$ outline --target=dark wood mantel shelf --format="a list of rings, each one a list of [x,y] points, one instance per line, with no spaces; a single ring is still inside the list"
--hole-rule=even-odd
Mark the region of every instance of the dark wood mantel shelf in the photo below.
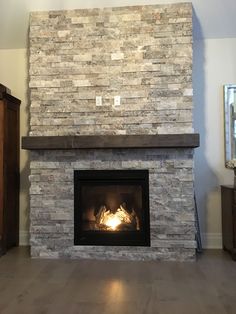
[[[30,136],[22,137],[22,148],[28,150],[52,150],[59,149],[57,150],[76,149],[94,149],[125,148],[195,148],[199,146],[199,134],[195,133],[191,134],[171,134],[149,135],[105,135],[95,136],[97,135],[85,136]]]

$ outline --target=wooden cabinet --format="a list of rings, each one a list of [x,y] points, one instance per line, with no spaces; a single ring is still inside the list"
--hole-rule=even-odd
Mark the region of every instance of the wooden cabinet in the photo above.
[[[231,253],[233,260],[236,260],[236,187],[232,186],[221,186],[221,192],[222,214],[222,226],[223,244],[223,248]]]
[[[0,84],[0,255],[4,254],[8,249],[19,244],[19,112],[20,100],[10,95],[5,87]]]

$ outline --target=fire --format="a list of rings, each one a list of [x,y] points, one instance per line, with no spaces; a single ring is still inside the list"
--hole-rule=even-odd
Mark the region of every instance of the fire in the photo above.
[[[116,230],[116,229],[121,223],[121,221],[116,215],[110,214],[104,222],[104,223],[108,228],[109,226],[112,230]]]
[[[100,230],[101,229],[102,229],[114,231],[121,228],[122,229],[131,229],[129,228],[139,229],[138,224],[138,219],[134,211],[133,210],[130,214],[121,204],[120,206],[115,212],[115,213],[112,212],[104,206],[101,207],[99,212],[96,217],[97,224]]]

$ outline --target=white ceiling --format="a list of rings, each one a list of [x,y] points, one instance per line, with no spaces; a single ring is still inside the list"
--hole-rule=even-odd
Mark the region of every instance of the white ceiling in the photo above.
[[[0,49],[21,48],[27,47],[27,39],[29,19],[29,11],[41,11],[67,9],[75,9],[97,7],[126,6],[124,5],[140,5],[165,3],[190,2],[186,0],[103,0],[51,0],[0,0]],[[193,26],[195,39],[202,38],[219,38],[236,37],[236,0],[192,0],[194,12]]]

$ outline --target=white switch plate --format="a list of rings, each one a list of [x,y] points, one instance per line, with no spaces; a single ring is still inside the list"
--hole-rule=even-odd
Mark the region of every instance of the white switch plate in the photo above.
[[[96,96],[96,106],[102,106],[102,96]]]
[[[114,106],[120,106],[120,96],[114,96]]]

